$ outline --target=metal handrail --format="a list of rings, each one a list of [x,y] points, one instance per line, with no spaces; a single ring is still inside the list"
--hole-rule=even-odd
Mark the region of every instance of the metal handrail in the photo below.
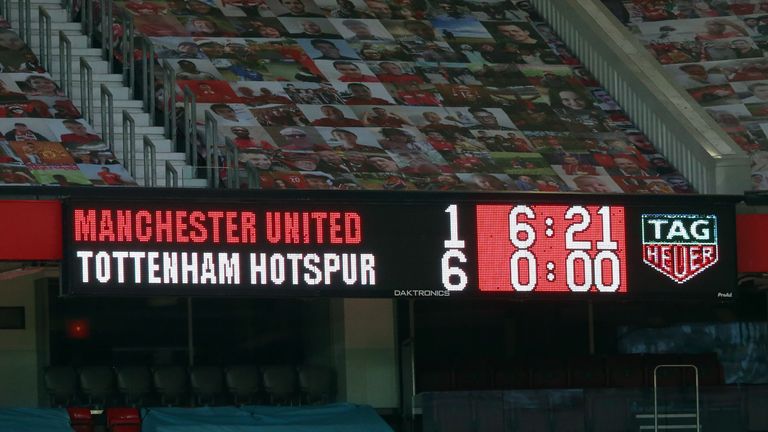
[[[664,368],[668,368],[693,369],[695,377],[695,394],[696,410],[695,414],[696,424],[696,432],[701,432],[700,415],[699,384],[699,374],[698,367],[693,364],[662,364],[656,366],[653,371],[654,406],[654,431],[658,432],[659,430],[658,420],[659,416],[658,411],[658,382],[657,378],[658,370]]]
[[[122,112],[122,133],[123,155],[123,162],[126,166],[133,177],[135,177],[136,165],[135,134],[135,120],[131,114],[125,109]]]
[[[218,148],[218,122],[210,110],[205,110],[205,124],[204,129],[205,147],[206,171],[206,175],[208,187],[216,187],[217,183],[217,175],[218,171],[217,168],[218,162],[216,153]]]
[[[143,105],[145,109],[149,110],[151,116],[153,116],[155,111],[155,99],[156,95],[154,73],[154,46],[149,38],[145,36],[141,38],[141,62],[142,68],[141,85]]]
[[[261,181],[260,176],[260,171],[254,166],[246,164],[245,166],[246,168],[248,179],[248,189],[258,189],[261,187],[260,182]]]
[[[177,143],[177,130],[176,101],[176,84],[175,73],[168,60],[163,60],[163,107],[164,123],[166,135],[176,146]]]
[[[239,150],[237,146],[234,142],[231,137],[225,137],[225,154],[227,167],[228,171],[227,176],[227,188],[239,188]]]
[[[100,0],[100,22],[101,32],[100,37],[102,57],[107,60],[108,73],[111,74],[113,71],[114,46],[112,38],[113,10],[113,5],[112,0]]]
[[[144,155],[143,159],[144,165],[144,186],[148,186],[155,187],[157,184],[156,159],[156,146],[149,136],[145,135],[143,137],[143,151]]]
[[[0,13],[3,17],[7,17],[7,19],[11,19],[11,11],[10,0],[0,0]]]
[[[100,92],[101,108],[100,112],[101,118],[101,123],[102,137],[107,139],[107,143],[109,147],[110,151],[114,152],[114,98],[112,93],[106,85],[103,82],[100,86]]]
[[[59,30],[59,69],[60,86],[64,91],[66,96],[71,99],[73,95],[72,94],[72,45],[70,40],[66,35],[63,30]]]
[[[178,177],[178,173],[177,169],[173,166],[169,160],[166,160],[165,165],[165,187],[172,187],[177,188],[179,184]]]
[[[43,67],[48,71],[52,71],[52,34],[51,17],[46,8],[41,5],[38,6],[39,22],[39,34],[40,56],[43,63]]]
[[[81,105],[84,116],[89,123],[93,124],[93,70],[91,66],[88,62],[85,57],[80,57],[80,81],[81,101]]]
[[[196,100],[196,94],[186,85],[183,90],[184,128],[185,149],[187,163],[197,169],[197,159],[196,155],[197,149],[197,123]]]
[[[135,29],[133,15],[129,14],[125,14],[123,21],[123,35],[122,46],[123,68],[123,80],[126,86],[131,89],[132,96],[135,84],[135,64],[134,51],[135,47],[134,42]]]
[[[67,11],[68,22],[69,21],[74,21],[73,2],[72,0],[62,0],[60,4],[61,4],[62,8]]]
[[[82,0],[81,13],[81,17],[82,30],[88,37],[89,44],[92,39],[93,32],[94,28],[93,17],[93,0]]]
[[[19,0],[19,7],[18,11],[19,21],[19,37],[23,39],[27,44],[31,44],[31,0]],[[8,16],[10,19],[10,14]]]

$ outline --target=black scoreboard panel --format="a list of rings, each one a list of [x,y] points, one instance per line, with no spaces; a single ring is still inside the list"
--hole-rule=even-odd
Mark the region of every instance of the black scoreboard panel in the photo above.
[[[64,290],[65,294],[114,296],[195,295],[382,297],[413,297],[545,299],[562,298],[578,299],[687,298],[698,300],[725,300],[733,298],[736,276],[734,204],[709,198],[599,197],[564,195],[401,194],[317,195],[307,193],[284,199],[214,200],[110,200],[69,199],[65,206],[65,249]]]

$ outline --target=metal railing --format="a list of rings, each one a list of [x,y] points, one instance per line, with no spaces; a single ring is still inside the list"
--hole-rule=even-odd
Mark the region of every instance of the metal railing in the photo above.
[[[225,137],[225,157],[227,172],[227,188],[239,188],[239,150],[237,146],[234,142],[231,137]]]
[[[177,188],[179,184],[178,177],[178,172],[176,168],[172,165],[170,161],[166,160],[165,165],[165,187],[172,187]]]
[[[132,176],[135,177],[136,171],[136,155],[135,140],[136,136],[135,131],[136,127],[134,118],[125,108],[122,112],[122,132],[123,154],[124,163]]]
[[[197,123],[196,100],[196,96],[189,86],[185,86],[183,90],[183,103],[184,121],[183,125],[185,144],[186,162],[196,168],[197,166]]]
[[[110,0],[100,0],[100,41],[102,53],[102,58],[107,59],[108,69],[107,71],[109,74],[113,73],[114,45],[112,36],[113,14],[113,2]]]
[[[157,186],[156,157],[156,146],[149,136],[145,135],[143,137],[143,148],[144,156],[143,160],[144,164],[143,168],[144,170],[144,186],[154,187]]]
[[[218,161],[217,157],[218,149],[218,122],[211,112],[207,110],[205,112],[205,127],[204,131],[205,147],[206,175],[208,187],[217,187],[218,183],[218,169],[217,171]]]
[[[129,87],[131,91],[131,97],[133,94],[135,83],[135,59],[134,55],[135,45],[135,29],[133,17],[131,14],[125,14],[123,21],[123,34],[122,45],[123,67],[123,80],[127,87]]]
[[[75,19],[75,12],[73,6],[73,0],[62,0],[61,5],[64,10],[66,10],[67,14],[67,20],[70,21],[74,21]]]
[[[19,37],[27,43],[31,45],[32,32],[31,31],[31,0],[19,0],[18,5],[19,28],[18,33]],[[9,13],[7,16],[10,20],[10,3],[9,6]]]
[[[60,30],[59,33],[59,80],[60,87],[64,90],[66,97],[71,99],[73,98],[72,89],[72,82],[73,78],[72,71],[72,45],[70,40],[64,32]]]
[[[658,370],[667,368],[686,369],[693,369],[695,380],[695,413],[693,413],[695,420],[695,425],[680,425],[679,429],[686,428],[690,428],[695,427],[695,431],[697,432],[701,431],[700,413],[700,400],[699,377],[698,367],[692,364],[662,364],[655,367],[653,371],[653,391],[654,411],[653,415],[654,421],[654,431],[658,432],[660,428],[659,425],[659,419],[660,417],[658,403]],[[662,425],[661,429],[665,429]]]
[[[154,116],[156,96],[154,71],[155,65],[154,59],[155,55],[154,46],[148,37],[141,37],[141,56],[142,74],[141,81],[142,97],[144,108],[149,110],[150,116]]]
[[[633,121],[670,162],[674,164],[701,193],[741,193],[750,187],[748,157],[685,91],[674,84],[659,64],[599,0],[532,0],[531,3],[558,35],[579,58],[600,83],[623,108]]]
[[[90,41],[93,33],[93,5],[91,0],[81,0],[81,28],[82,32],[88,36],[88,40]]]
[[[260,189],[260,171],[254,166],[246,164],[245,166],[246,168],[248,179],[248,189]]]
[[[177,130],[176,101],[176,85],[175,72],[167,60],[163,60],[162,66],[163,70],[163,114],[164,120],[165,136],[170,139],[175,146],[177,143]]]
[[[39,43],[40,57],[42,61],[42,65],[47,71],[51,72],[52,68],[52,34],[51,17],[46,8],[41,5],[42,6],[38,6],[39,35],[38,33]]]
[[[107,143],[109,147],[110,151],[114,152],[114,97],[112,93],[106,85],[103,82],[100,86],[100,92],[101,108],[100,112],[101,118],[101,126],[102,138],[107,139]]]
[[[11,19],[11,11],[10,0],[0,0],[0,14],[4,17],[10,21]]]
[[[84,57],[80,57],[80,81],[81,105],[84,118],[90,123],[93,124],[93,69]]]

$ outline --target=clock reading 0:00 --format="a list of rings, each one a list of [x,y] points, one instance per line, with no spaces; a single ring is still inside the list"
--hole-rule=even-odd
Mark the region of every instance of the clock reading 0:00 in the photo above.
[[[509,240],[516,249],[509,258],[510,282],[514,290],[525,292],[534,291],[544,281],[538,281],[541,271],[537,257],[544,258],[546,270],[543,275],[549,284],[565,284],[570,292],[588,292],[594,288],[600,292],[616,292],[621,287],[623,266],[618,253],[620,243],[613,238],[611,208],[607,206],[598,207],[594,215],[586,208],[578,205],[567,207],[561,217],[565,225],[565,233],[555,233],[558,226],[555,222],[555,215],[544,215],[552,212],[536,206],[517,205],[509,213]],[[543,230],[535,228],[532,223],[537,217],[544,220]],[[564,266],[565,280],[561,280]]]

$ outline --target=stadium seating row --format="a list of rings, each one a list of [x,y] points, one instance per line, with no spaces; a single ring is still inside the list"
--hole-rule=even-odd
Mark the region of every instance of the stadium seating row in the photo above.
[[[723,384],[722,367],[715,355],[650,355],[594,356],[568,359],[545,358],[503,363],[488,361],[476,361],[458,362],[451,367],[429,367],[417,368],[417,392],[430,391],[445,391],[486,390],[566,388],[637,388],[653,386],[653,369],[659,364],[692,364],[697,366],[700,386]],[[693,383],[692,372],[680,369],[663,369],[658,376],[658,384],[664,386],[678,386]]]
[[[664,67],[673,79],[697,101],[732,139],[752,156],[753,188],[757,190],[768,190],[768,63],[765,58],[768,48],[768,3],[762,1],[694,2],[679,0],[635,0],[624,3],[628,24],[646,48]]]
[[[0,19],[0,99],[0,185],[53,185],[68,186],[113,185],[136,185],[129,173],[120,164],[110,148],[82,117],[80,112],[55,81],[41,66],[39,61],[28,45],[11,29],[6,21]]]
[[[389,0],[381,1],[271,0],[227,2],[220,5],[194,0],[189,2],[129,0],[115,3],[118,20],[132,19],[138,32],[150,38],[160,60],[168,64],[176,79],[177,112],[181,110],[181,93],[185,88],[196,95],[199,130],[208,111],[218,124],[219,161],[224,179],[237,164],[243,186],[247,167],[256,172],[260,188],[525,191],[555,192],[573,190],[587,192],[689,193],[694,189],[653,146],[526,1],[508,0],[493,3],[466,1]],[[230,138],[240,154],[227,165],[223,138]]]
[[[121,404],[140,406],[157,404],[186,406],[193,405],[214,405],[230,403],[241,404],[245,403],[294,404],[329,402],[333,396],[334,375],[330,369],[316,366],[266,366],[238,365],[224,368],[216,366],[196,366],[188,368],[177,366],[154,367],[136,366],[119,367],[99,366],[84,367],[78,369],[68,366],[50,366],[44,372],[45,384],[53,406],[68,406],[78,403],[101,407]]]

